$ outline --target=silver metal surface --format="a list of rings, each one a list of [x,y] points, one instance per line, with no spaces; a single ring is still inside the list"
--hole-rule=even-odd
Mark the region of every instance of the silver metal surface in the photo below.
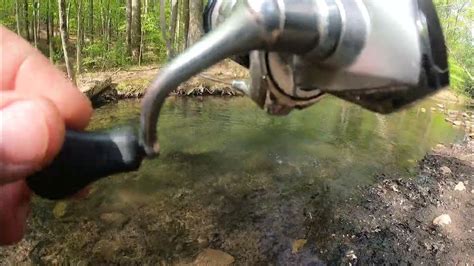
[[[199,42],[185,51],[164,68],[153,82],[145,95],[141,120],[142,144],[150,157],[159,153],[156,130],[160,109],[167,95],[181,83],[208,67],[227,57],[238,56],[239,61],[250,68],[251,80],[247,82],[236,82],[234,86],[247,94],[260,106],[272,114],[283,115],[294,109],[302,109],[318,101],[324,93],[329,93],[379,112],[391,112],[448,84],[446,49],[444,39],[434,7],[431,0],[210,0],[205,16],[207,35]]]

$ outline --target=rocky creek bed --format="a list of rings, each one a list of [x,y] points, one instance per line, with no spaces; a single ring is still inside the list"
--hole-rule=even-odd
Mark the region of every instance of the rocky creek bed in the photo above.
[[[259,210],[250,205],[247,215],[243,217],[233,217],[232,201],[204,208],[193,202],[192,191],[184,191],[155,206],[140,204],[141,195],[123,195],[123,200],[135,205],[125,213],[115,210],[112,205],[109,212],[98,214],[96,218],[74,221],[67,218],[65,207],[57,204],[53,213],[60,222],[52,224],[47,221],[56,219],[36,210],[30,222],[30,228],[42,228],[40,233],[32,232],[24,241],[13,247],[0,248],[0,266],[27,262],[37,264],[59,264],[70,263],[80,265],[102,263],[125,264],[139,263],[186,264],[200,265],[259,264],[271,263],[308,265],[312,263],[321,264],[409,264],[470,265],[474,259],[474,140],[448,146],[439,145],[420,162],[417,175],[407,180],[395,176],[378,175],[379,181],[374,185],[358,188],[362,191],[361,198],[350,199],[340,204],[338,208],[315,212],[309,206],[329,205],[324,198],[324,191],[317,192],[307,200],[305,210],[289,198],[286,205],[273,210],[273,217],[263,217]],[[263,197],[277,197],[260,184],[253,184],[253,192],[233,200],[246,202],[251,205]],[[267,219],[269,223],[246,223],[245,229],[238,226],[242,221]],[[283,222],[279,220],[287,216],[288,212],[294,212],[294,220]],[[212,221],[216,211],[222,213],[220,221]],[[274,227],[274,223],[282,223],[283,227]],[[301,237],[292,239],[284,236],[292,235]],[[174,205],[173,211],[169,211],[169,205]]]
[[[280,264],[285,265],[364,264],[414,264],[465,265],[474,261],[474,141],[468,137],[462,142],[450,145],[439,145],[420,160],[408,177],[383,171],[374,175],[375,182],[355,185],[353,196],[339,195],[329,179],[343,169],[318,169],[329,162],[322,158],[309,160],[297,165],[283,157],[261,159],[256,151],[270,146],[263,137],[269,132],[257,130],[257,137],[246,134],[251,143],[243,149],[238,141],[236,151],[254,148],[250,151],[249,166],[232,161],[240,154],[228,150],[193,153],[182,152],[182,147],[163,156],[157,164],[149,164],[150,172],[135,173],[114,177],[113,182],[105,180],[92,186],[90,196],[82,201],[49,202],[35,198],[27,236],[22,242],[13,247],[0,247],[0,265],[27,263],[38,264],[68,264],[89,265],[102,264],[229,265]],[[370,154],[383,147],[395,153],[394,157],[387,157],[391,161],[404,154],[403,142],[385,147],[377,146],[389,140],[380,139],[374,150],[364,151],[365,144],[373,146],[377,139],[360,144],[349,142],[343,152],[338,149],[333,160],[352,151],[347,146],[354,145],[358,155],[356,161],[344,161],[355,172],[358,165],[366,167],[363,152]],[[385,120],[377,120],[375,127],[410,123],[409,117],[416,120],[431,114],[433,119],[444,121],[439,111],[431,113],[418,108],[407,113]],[[174,104],[169,112],[190,109],[181,119],[192,115],[187,122],[204,123],[197,114],[207,113],[216,114],[211,101],[204,105],[196,101],[194,106]],[[347,115],[363,111],[333,100],[305,113],[303,118],[324,112],[340,114],[345,107]],[[249,118],[254,112],[241,101],[237,101],[236,117],[231,114],[218,113],[224,121],[248,118],[243,124],[269,117],[265,116]],[[275,136],[286,136],[288,128],[274,123],[281,120],[268,120],[266,126]],[[228,132],[245,132],[241,126],[227,130],[219,124],[215,132],[227,132],[228,139],[237,138]],[[146,175],[168,169],[159,166],[171,167],[164,178]],[[322,184],[304,176],[312,174],[322,177]],[[200,133],[206,132],[217,121],[211,120]],[[180,135],[164,136],[165,144]],[[359,128],[358,123],[350,124],[348,131]],[[218,102],[226,111],[230,102]],[[330,128],[329,124],[322,123],[314,128]],[[334,136],[338,131],[327,131],[328,138]],[[256,149],[254,141],[266,142]],[[357,182],[345,177],[343,182]],[[307,139],[314,142],[314,136],[310,134]],[[305,148],[304,135],[299,135]],[[127,189],[141,184],[140,189]],[[400,149],[400,155],[394,151],[395,146]],[[285,144],[289,140],[282,137],[281,142]],[[448,129],[443,126],[436,133]],[[133,117],[138,110],[132,109]],[[355,130],[356,137],[362,133]],[[314,154],[313,149],[305,155]],[[173,178],[165,178],[169,173]],[[411,157],[399,157],[405,160]]]
[[[464,143],[447,146],[439,145],[420,162],[417,175],[409,179],[400,179],[395,176],[379,176],[380,180],[376,185],[363,189],[364,200],[360,203],[348,201],[346,206],[336,211],[335,220],[341,227],[341,231],[331,233],[334,241],[327,249],[327,259],[331,261],[338,260],[342,255],[341,251],[346,251],[346,260],[366,264],[385,264],[385,263],[425,265],[471,265],[474,259],[474,141],[467,139]]]

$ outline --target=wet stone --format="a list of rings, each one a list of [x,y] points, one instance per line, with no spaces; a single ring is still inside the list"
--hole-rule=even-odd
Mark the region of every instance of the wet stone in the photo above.
[[[129,219],[124,214],[117,212],[112,212],[108,213],[104,213],[100,215],[100,219],[107,224],[111,225],[115,225],[121,227],[127,223]]]
[[[234,257],[229,254],[219,250],[209,249],[204,249],[197,257],[193,264],[193,265],[198,266],[221,266],[230,265],[235,262],[235,261]]]
[[[67,202],[61,201],[57,203],[53,209],[53,213],[54,217],[58,219],[63,217],[64,216],[65,216],[67,210],[67,206],[68,206]]]
[[[93,254],[97,257],[104,260],[109,261],[116,257],[117,254],[120,249],[121,245],[118,241],[106,240],[99,240],[95,245],[93,249]]]
[[[297,239],[299,240],[295,240],[292,244],[292,253],[295,254],[300,252],[303,248],[306,245],[307,241],[306,239]]]
[[[207,237],[199,236],[197,240],[198,243],[201,248],[204,248],[208,246],[209,245],[209,241]]]

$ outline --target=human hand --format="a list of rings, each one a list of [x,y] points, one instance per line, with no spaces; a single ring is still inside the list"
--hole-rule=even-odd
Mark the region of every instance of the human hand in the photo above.
[[[31,193],[26,184],[25,178],[48,164],[60,150],[64,139],[65,128],[80,130],[86,127],[89,121],[92,111],[90,103],[86,97],[64,77],[63,73],[57,69],[39,52],[17,35],[0,25],[0,175],[0,245],[11,244],[20,241],[25,232],[26,221],[29,211]]]

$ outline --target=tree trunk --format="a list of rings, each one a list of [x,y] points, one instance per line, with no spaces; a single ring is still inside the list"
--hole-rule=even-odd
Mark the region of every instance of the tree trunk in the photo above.
[[[112,38],[112,14],[109,14],[109,16],[107,20],[107,40],[108,44],[111,42]]]
[[[137,62],[138,60],[140,47],[141,37],[141,0],[132,0],[132,29],[131,33],[132,37],[132,56],[133,60]]]
[[[170,31],[169,29],[170,35],[170,43],[171,49],[169,52],[170,56],[173,57],[174,57],[175,53],[175,43],[176,31],[178,15],[178,0],[172,0],[172,4],[171,8],[172,14],[171,12]]]
[[[48,0],[47,3],[47,38],[49,49],[49,58],[52,63],[54,62],[53,56],[54,57],[53,38],[52,18],[53,16],[51,13],[51,0]]]
[[[131,55],[132,45],[132,37],[131,33],[132,23],[132,0],[126,0],[126,21],[127,19],[126,28],[126,38],[127,48],[127,52],[129,56]]]
[[[68,77],[75,83],[75,76],[69,59],[68,50],[68,39],[67,24],[66,19],[67,21],[66,6],[66,0],[58,0],[59,22],[59,29],[61,37],[63,51],[67,72]]]
[[[166,0],[161,0],[160,3],[160,27],[163,39],[165,40],[165,44],[167,49],[167,55],[168,59],[172,58],[172,46],[169,38],[167,33],[168,31],[166,20]]]
[[[95,41],[94,40],[94,0],[89,0],[89,22],[88,20],[89,26],[89,33],[91,42]]]
[[[81,73],[81,69],[82,49],[82,34],[83,28],[82,21],[82,8],[83,10],[82,0],[78,0],[77,3],[77,31],[76,52],[76,75],[78,75]]]
[[[145,33],[145,29],[146,28],[142,27],[141,34],[140,43],[139,58],[138,62],[139,66],[141,66],[143,53],[145,48],[144,45]],[[144,14],[145,22],[148,15],[148,0],[145,0],[144,3]]]
[[[40,29],[41,25],[40,20],[40,0],[35,0],[35,5],[36,19],[37,19],[36,24],[37,38],[39,42],[40,38]]]
[[[101,6],[102,6],[101,10],[102,16],[101,14],[102,19],[101,23],[102,27],[102,34],[103,40],[106,46],[106,51],[109,51],[109,44],[110,46],[109,37],[109,29],[110,31],[109,22],[111,12],[110,7],[110,0],[104,0],[106,1],[105,3],[103,2]]]
[[[184,50],[184,48],[188,47],[187,38],[187,37],[189,33],[189,1],[191,0],[184,0],[183,3],[183,15],[182,17],[184,22],[184,26],[183,30],[184,40],[182,50]]]
[[[15,0],[15,12],[16,26],[16,30],[18,35],[21,36],[20,18],[19,9],[19,5],[18,1],[20,0]]]
[[[38,0],[34,0],[33,5],[33,30],[32,28],[33,34],[34,44],[35,48],[37,48],[38,38],[38,16],[39,4]]]
[[[69,0],[69,2],[67,4],[67,9],[65,10],[66,12],[66,31],[69,32],[69,25],[70,19],[69,21],[71,10],[71,4],[73,0]],[[75,0],[77,1],[79,1],[77,0]],[[82,0],[79,0],[80,1]]]
[[[56,35],[55,26],[55,20],[56,16],[55,9],[53,5],[54,5],[52,1],[50,6],[51,14],[51,29],[50,27],[51,33],[51,37],[54,39]],[[47,0],[49,1],[51,0]]]
[[[190,16],[189,19],[189,30],[187,38],[187,42],[188,46],[190,46],[197,42],[202,36],[203,34],[203,19],[202,15],[203,11],[203,1],[201,0],[190,0],[189,11]]]
[[[24,0],[23,5],[24,10],[25,28],[26,39],[29,41],[31,41],[31,38],[29,26],[29,5],[28,0]]]

